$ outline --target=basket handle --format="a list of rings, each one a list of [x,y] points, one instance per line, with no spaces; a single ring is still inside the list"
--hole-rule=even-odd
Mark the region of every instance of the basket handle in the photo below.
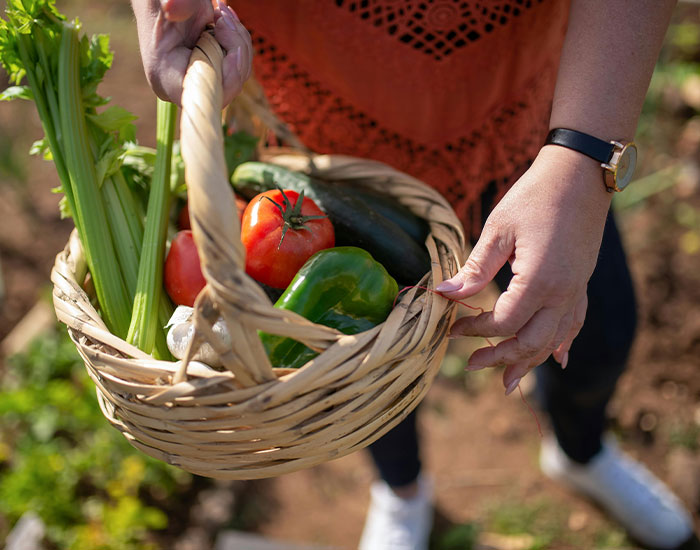
[[[193,234],[203,273],[208,284],[195,301],[194,321],[195,333],[186,354],[174,378],[174,382],[184,380],[189,359],[204,341],[208,341],[221,356],[224,366],[235,374],[238,382],[244,386],[250,386],[276,379],[256,330],[237,318],[235,304],[269,302],[261,288],[245,275],[245,250],[241,242],[239,220],[233,191],[228,181],[222,125],[222,73],[223,51],[211,33],[204,32],[194,49],[183,81],[182,110],[180,129],[181,146],[188,192],[188,203]],[[228,349],[210,329],[221,314],[224,318],[232,340],[241,343],[238,350]]]
[[[245,251],[240,239],[240,231],[235,200],[228,180],[221,120],[222,106],[222,69],[223,53],[220,45],[209,32],[204,32],[194,49],[183,81],[182,110],[180,131],[182,156],[185,164],[185,178],[188,189],[188,203],[194,239],[199,252],[203,273],[208,282],[222,280],[221,272],[233,267],[239,271],[245,270]]]

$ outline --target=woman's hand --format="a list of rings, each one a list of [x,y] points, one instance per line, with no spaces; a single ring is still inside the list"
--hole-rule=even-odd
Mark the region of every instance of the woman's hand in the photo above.
[[[237,18],[236,13],[223,2],[219,1],[217,7],[213,7],[211,0],[131,0],[136,17],[141,54],[147,78],[154,91],[160,98],[179,104],[182,92],[182,83],[192,50],[201,34],[208,24],[214,23],[214,35],[226,53],[223,63],[223,104],[227,105],[241,90],[251,71],[253,49],[249,34]]]
[[[611,196],[604,187],[600,165],[582,154],[557,146],[545,146],[531,167],[514,185],[493,210],[472,253],[457,275],[437,287],[447,298],[462,299],[475,295],[490,282],[505,262],[510,261],[513,277],[506,291],[499,296],[492,311],[459,319],[451,329],[451,336],[507,337],[497,345],[480,349],[471,355],[467,368],[473,370],[493,366],[506,365],[503,380],[507,395],[514,390],[523,376],[551,354],[565,367],[568,359],[568,351],[583,323],[587,306],[587,284],[595,266]]]
[[[507,291],[500,295],[492,311],[457,321],[451,331],[455,335],[508,338],[495,346],[478,350],[470,357],[469,366],[474,369],[505,364],[504,382],[507,394],[514,390],[522,376],[553,353],[556,360],[566,367],[570,345],[582,326],[587,305],[586,286],[595,266],[611,196],[604,188],[600,165],[582,154],[557,146],[545,146],[533,165],[508,192],[491,214],[469,259],[457,275],[436,288],[448,297],[460,299],[472,296],[484,288],[506,261],[510,261],[514,275]],[[629,141],[633,135],[649,81],[675,2],[670,0],[572,0],[568,28],[560,63],[549,128],[570,128],[607,140]]]

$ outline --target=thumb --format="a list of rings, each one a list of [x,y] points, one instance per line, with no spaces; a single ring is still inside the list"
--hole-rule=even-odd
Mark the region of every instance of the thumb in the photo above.
[[[161,0],[161,8],[167,20],[174,22],[180,22],[188,19],[195,14],[202,4],[201,0]]]
[[[512,244],[507,243],[498,232],[485,230],[477,242],[468,258],[457,274],[451,278],[444,281],[436,287],[437,291],[458,299],[465,298],[476,294],[485,288],[511,256],[513,249]]]

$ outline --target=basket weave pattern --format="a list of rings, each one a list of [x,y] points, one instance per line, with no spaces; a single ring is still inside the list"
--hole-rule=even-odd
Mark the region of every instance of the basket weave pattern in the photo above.
[[[102,413],[134,446],[149,455],[199,475],[223,479],[250,479],[274,476],[309,467],[365,447],[401,421],[424,397],[445,353],[447,332],[455,314],[455,304],[419,286],[432,287],[455,273],[464,260],[465,243],[460,222],[444,198],[426,185],[381,163],[342,156],[272,155],[266,159],[329,181],[353,182],[388,194],[430,223],[431,233],[426,242],[433,268],[417,286],[402,293],[385,323],[358,335],[345,335],[328,327],[317,325],[292,312],[274,308],[263,290],[244,272],[245,258],[240,239],[235,203],[226,175],[221,129],[221,51],[217,43],[206,33],[193,54],[184,84],[181,142],[186,169],[190,215],[207,285],[195,304],[196,338],[188,351],[190,357],[201,343],[208,342],[220,356],[224,369],[215,369],[195,361],[158,361],[109,332],[84,288],[86,269],[82,249],[75,233],[57,258],[52,273],[55,309],[59,320],[65,324],[96,386]],[[258,337],[258,330],[294,338],[321,353],[299,370],[272,368]],[[220,317],[225,320],[233,345],[226,347],[211,328]]]

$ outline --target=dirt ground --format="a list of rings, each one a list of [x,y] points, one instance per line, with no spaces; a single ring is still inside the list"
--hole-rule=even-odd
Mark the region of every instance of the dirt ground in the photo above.
[[[505,398],[498,372],[461,373],[465,355],[474,342],[453,344],[441,374],[422,406],[420,417],[426,470],[435,483],[439,532],[444,532],[457,524],[476,525],[482,532],[482,543],[502,548],[617,548],[633,546],[599,509],[544,478],[536,466],[540,439],[537,421],[517,392]],[[694,513],[696,525],[700,529],[700,299],[700,254],[678,219],[678,200],[700,212],[700,177],[664,196],[647,200],[642,206],[621,212],[620,221],[640,302],[640,327],[628,372],[624,376],[611,407],[612,427],[628,451],[674,487]],[[26,160],[26,150],[42,134],[31,104],[0,105],[0,138],[9,152],[0,166],[0,253],[5,292],[0,311],[0,338],[4,337],[40,297],[50,289],[48,279],[54,255],[65,245],[72,223],[58,219],[58,196],[49,192],[58,183],[51,165],[38,159]],[[270,480],[246,484],[237,496],[235,525],[287,541],[313,543],[353,549],[361,531],[373,470],[364,451],[312,469]],[[90,32],[110,31],[117,57],[102,92],[139,115],[138,134],[143,143],[153,144],[155,103],[145,81],[137,54],[135,32],[127,2],[91,7],[79,2],[77,7]],[[546,431],[546,419],[540,411],[535,413]],[[523,383],[528,403],[535,402]],[[493,297],[481,297],[486,305]]]

